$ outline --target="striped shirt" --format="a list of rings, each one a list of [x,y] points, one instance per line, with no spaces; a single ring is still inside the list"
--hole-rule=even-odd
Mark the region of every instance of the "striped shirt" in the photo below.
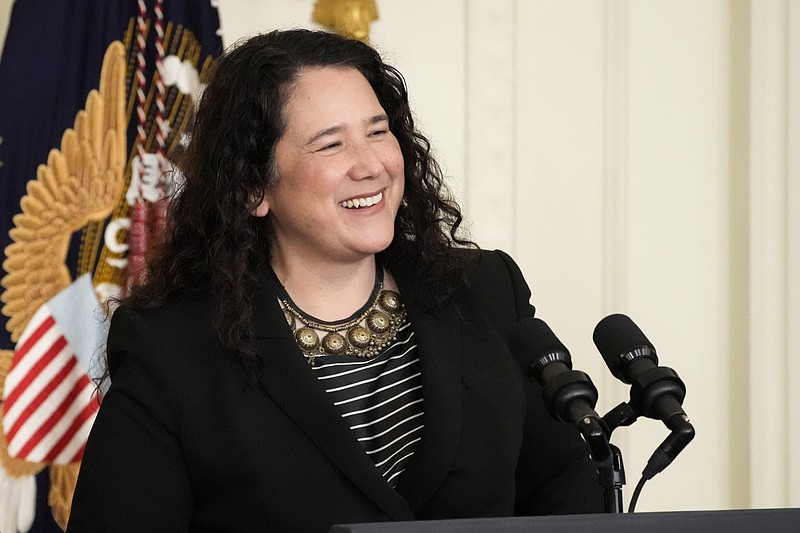
[[[420,367],[414,335],[410,323],[406,322],[399,330],[395,341],[376,357],[365,359],[351,356],[318,355],[315,359],[315,365],[311,367],[363,448],[385,480],[394,488],[420,440],[423,427],[423,403]]]

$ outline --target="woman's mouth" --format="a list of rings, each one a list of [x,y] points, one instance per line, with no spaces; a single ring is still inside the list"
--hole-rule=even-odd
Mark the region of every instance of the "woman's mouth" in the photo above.
[[[372,206],[378,203],[382,200],[383,194],[381,191],[373,196],[355,198],[346,200],[339,203],[340,206],[349,209],[358,209]]]

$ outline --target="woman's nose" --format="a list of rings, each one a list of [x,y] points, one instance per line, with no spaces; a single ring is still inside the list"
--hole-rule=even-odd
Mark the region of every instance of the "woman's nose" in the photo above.
[[[352,178],[356,180],[373,178],[379,176],[384,170],[384,166],[379,156],[374,147],[368,142],[363,142],[351,147],[353,158],[350,174]]]

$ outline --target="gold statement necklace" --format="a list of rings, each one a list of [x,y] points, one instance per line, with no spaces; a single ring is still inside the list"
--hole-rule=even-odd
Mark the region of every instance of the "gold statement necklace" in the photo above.
[[[276,286],[285,317],[297,344],[306,357],[310,365],[314,365],[316,356],[329,355],[346,355],[364,358],[374,357],[395,340],[398,332],[406,321],[406,313],[399,294],[395,291],[383,289],[383,269],[378,267],[376,271],[375,283],[371,294],[365,305],[351,316],[339,321],[329,322],[318,319],[302,311],[291,299],[283,286],[276,280]]]

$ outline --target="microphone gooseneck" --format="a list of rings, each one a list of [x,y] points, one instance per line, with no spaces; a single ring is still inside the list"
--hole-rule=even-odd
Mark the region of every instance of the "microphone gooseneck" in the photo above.
[[[611,463],[611,452],[603,422],[594,409],[598,398],[597,390],[587,374],[572,369],[572,363],[570,353],[545,322],[538,318],[531,317],[521,321],[513,328],[508,341],[510,350],[530,380],[539,383],[543,389],[542,397],[546,406],[555,419],[572,424],[580,431],[590,448],[593,460],[598,464],[598,469],[602,470],[602,464]]]
[[[594,331],[593,340],[612,374],[623,382],[631,385],[630,406],[635,416],[642,416],[661,420],[672,431],[652,455],[643,472],[643,478],[650,479],[669,465],[694,437],[695,431],[682,407],[686,392],[686,386],[675,371],[670,368],[658,366],[656,350],[644,334],[628,316],[614,313],[600,321]]]

